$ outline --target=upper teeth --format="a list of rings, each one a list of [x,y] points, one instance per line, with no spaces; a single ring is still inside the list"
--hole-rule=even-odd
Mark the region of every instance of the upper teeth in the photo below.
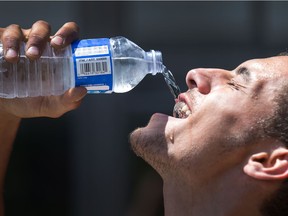
[[[179,102],[175,105],[174,109],[173,116],[179,118],[187,118],[191,113],[191,111],[187,105],[188,104],[186,104],[183,102]]]

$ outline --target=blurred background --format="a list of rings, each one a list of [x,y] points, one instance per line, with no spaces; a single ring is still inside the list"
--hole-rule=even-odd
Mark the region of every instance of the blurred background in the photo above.
[[[88,95],[80,108],[57,119],[40,118],[23,120],[16,139],[9,166],[6,180],[5,191],[6,216],[52,216],[142,216],[163,216],[162,182],[157,173],[140,158],[136,157],[132,151],[128,140],[129,134],[135,128],[146,125],[151,115],[156,112],[160,112],[172,115],[174,102],[162,75],[151,76],[146,77],[137,87],[130,92],[123,94],[97,95]],[[81,38],[125,36],[147,51],[151,49],[162,51],[164,64],[172,71],[182,91],[186,91],[185,76],[190,69],[200,67],[214,67],[233,69],[247,59],[272,56],[288,49],[288,2],[191,2],[187,1],[181,2],[148,2],[134,1],[122,2],[98,1],[78,2],[70,1],[60,2],[56,1],[38,2],[10,2],[0,2],[1,16],[0,26],[5,27],[13,23],[18,24],[25,28],[30,28],[33,23],[41,18],[51,24],[53,34],[67,21],[76,21],[81,28]]]

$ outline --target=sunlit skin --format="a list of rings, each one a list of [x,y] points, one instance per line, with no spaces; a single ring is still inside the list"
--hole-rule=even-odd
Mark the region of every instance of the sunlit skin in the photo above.
[[[263,198],[278,188],[283,178],[287,177],[288,173],[272,178],[266,173],[259,173],[255,167],[262,158],[267,159],[266,153],[258,155],[258,151],[276,151],[286,156],[287,151],[283,144],[271,138],[258,136],[259,131],[256,127],[273,114],[275,104],[273,100],[278,92],[278,87],[287,82],[288,72],[288,56],[278,56],[269,58],[249,60],[238,66],[235,70],[209,69],[200,68],[192,70],[187,73],[186,80],[188,91],[179,95],[177,102],[181,101],[187,103],[191,113],[186,119],[180,119],[158,113],[154,114],[146,127],[135,130],[131,135],[131,144],[136,154],[142,157],[157,170],[163,179],[164,187],[165,215],[254,215],[260,215],[258,208]],[[276,184],[269,184],[260,180],[276,180]],[[259,180],[254,182],[253,178]]]

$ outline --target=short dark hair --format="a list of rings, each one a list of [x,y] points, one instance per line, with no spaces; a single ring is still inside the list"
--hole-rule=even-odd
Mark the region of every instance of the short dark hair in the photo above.
[[[288,147],[288,80],[282,84],[284,85],[279,88],[279,95],[275,98],[275,102],[276,108],[274,114],[270,120],[266,121],[264,128],[264,133],[270,137],[275,138],[279,140],[284,144],[287,149]],[[263,216],[288,216],[288,178],[282,184],[279,189],[268,198],[263,203],[261,207],[261,212]],[[288,56],[288,52],[284,52],[279,54],[279,56]]]

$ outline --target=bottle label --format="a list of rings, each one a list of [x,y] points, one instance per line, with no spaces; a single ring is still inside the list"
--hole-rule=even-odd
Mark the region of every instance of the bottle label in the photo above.
[[[110,40],[107,38],[101,38],[99,39],[88,39],[75,41],[71,45],[74,64],[75,80],[75,86],[85,86],[89,93],[111,93],[113,85],[113,68],[110,47]]]

